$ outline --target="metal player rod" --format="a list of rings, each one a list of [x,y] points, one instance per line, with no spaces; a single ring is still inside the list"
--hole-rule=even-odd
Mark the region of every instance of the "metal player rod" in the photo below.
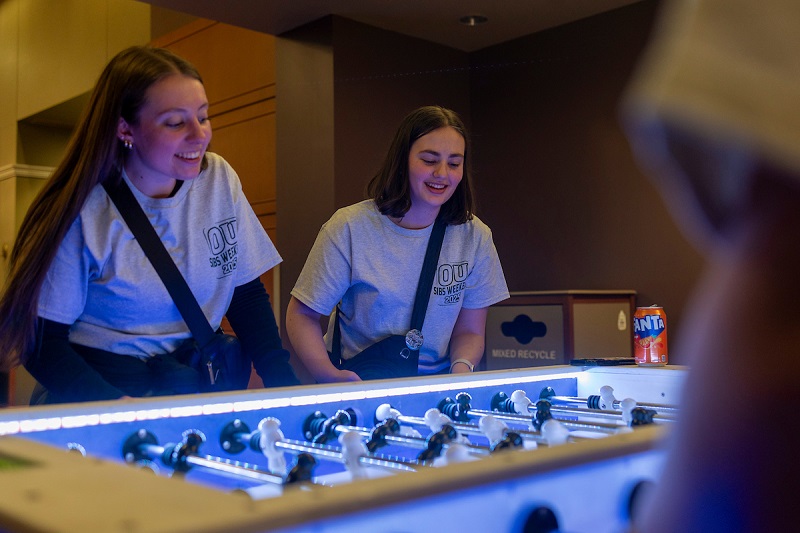
[[[601,433],[606,434],[617,434],[627,426],[617,424],[613,424],[595,423],[583,421],[576,421],[554,416],[553,418],[559,422],[568,429]],[[507,413],[476,409],[470,409],[466,414],[471,417],[476,417],[493,416],[497,419],[507,421],[525,424],[530,424],[536,417],[529,414]]]
[[[552,401],[549,409],[552,414],[559,414],[569,416],[584,416],[588,418],[596,418],[620,421],[624,424],[624,420],[622,411],[614,410],[607,410],[595,408],[564,406],[552,405]],[[672,422],[676,420],[672,415],[660,415],[656,413],[653,416],[653,422]],[[527,412],[535,414],[537,410],[535,402],[527,405]],[[520,414],[524,417],[528,414],[515,412],[509,414]],[[637,407],[641,407],[637,403]],[[507,411],[499,411],[504,413]],[[557,419],[562,420],[562,418]]]
[[[485,436],[485,434],[478,425],[459,422],[452,422],[451,424],[461,435]],[[515,430],[515,433],[519,434],[523,439],[530,440],[542,445],[548,445],[547,439],[539,432],[527,430]],[[400,423],[418,427],[429,427],[425,419],[421,417],[410,416],[406,415],[400,415],[395,417]],[[496,416],[497,419],[502,418]]]
[[[585,407],[560,405],[556,404],[551,406],[551,412],[558,413],[580,415],[597,418],[610,419],[621,419],[621,411],[594,409]],[[653,422],[673,422],[677,418],[671,414],[657,413],[653,417]],[[535,404],[528,408],[535,411]],[[637,406],[647,408],[646,406],[637,404]],[[617,405],[619,402],[615,402]]]
[[[291,439],[285,439],[274,443],[276,448],[295,454],[300,453],[307,453],[313,456],[344,464],[346,463],[344,455],[339,448],[325,444],[309,443]],[[421,463],[413,460],[407,460],[380,454],[370,454],[361,456],[357,459],[361,465],[378,467],[398,471],[416,471],[426,466]]]
[[[187,472],[193,468],[199,468],[206,472],[259,481],[262,485],[269,484],[286,486],[303,483],[315,485],[312,479],[312,471],[316,463],[315,459],[308,454],[299,454],[296,459],[296,463],[285,476],[251,467],[232,464],[228,461],[220,458],[200,455],[199,448],[205,441],[205,436],[199,430],[188,430],[184,432],[183,439],[180,443],[161,446],[154,435],[145,429],[140,429],[128,437],[123,444],[122,450],[123,458],[129,463],[144,460],[152,461],[158,459],[176,472]]]
[[[534,402],[528,398],[524,391],[518,390],[513,393],[510,398],[502,391],[492,396],[491,405],[492,412],[499,412],[516,414],[520,413],[524,415],[530,413],[539,422],[551,416],[567,424],[592,424],[601,431],[603,426],[612,428],[615,433],[619,430],[616,424],[607,424],[600,422],[589,422],[585,419],[593,419],[598,418],[598,414],[604,418],[611,418],[625,426],[636,426],[665,421],[654,419],[657,415],[656,411],[637,405],[634,399],[627,399],[622,401],[620,411],[609,410],[600,408],[611,404],[613,400],[613,390],[609,387],[602,387],[600,396],[595,397],[590,409],[574,407],[554,407],[547,398],[554,395],[550,387],[543,390],[538,401]],[[575,416],[582,416],[585,420],[574,420]],[[467,398],[461,397],[460,401],[464,403]],[[468,407],[468,404],[461,408]]]
[[[568,415],[584,415],[602,419],[621,420],[621,413],[617,411],[593,409],[579,407],[557,406],[551,406],[550,409],[551,413],[556,413]],[[534,404],[528,407],[528,412],[537,412]]]
[[[545,387],[539,394],[539,399],[547,400],[554,405],[565,405],[595,409],[603,402],[612,408],[621,410],[625,407],[622,404],[624,400],[617,400],[614,396],[614,389],[608,386],[600,387],[600,394],[595,394],[586,398],[582,398],[577,396],[557,396],[552,387]],[[675,416],[679,413],[680,409],[674,405],[660,403],[642,402],[637,401],[636,406],[654,410],[660,415],[666,416],[670,415]]]
[[[224,428],[221,440],[223,449],[232,453],[237,453],[246,447],[258,452],[263,452],[260,445],[261,432],[257,430],[250,433],[249,427],[238,419]],[[272,443],[277,449],[294,454],[306,453],[315,457],[345,464],[346,460],[340,448],[324,444],[308,443],[297,440],[283,438]],[[369,453],[358,458],[359,464],[397,471],[416,471],[427,466],[419,462],[381,454]],[[239,446],[234,446],[235,442]]]
[[[382,454],[371,453],[367,455],[360,456],[358,460],[361,465],[378,467],[398,471],[418,471],[429,466],[415,460],[410,460]],[[309,445],[298,441],[287,440],[275,444],[277,448],[288,449],[288,446],[302,445],[315,447],[330,447],[326,445],[314,444]],[[338,462],[345,463],[344,455],[338,451]],[[314,453],[312,450],[307,453]]]
[[[182,468],[182,472],[188,470],[188,467],[198,467],[205,470],[220,473],[230,474],[234,476],[256,480],[263,483],[269,483],[279,485],[284,485],[284,479],[280,476],[267,472],[256,469],[246,467],[223,463],[221,459],[200,456],[191,454],[182,456],[181,461],[186,467]],[[167,449],[166,447],[153,444],[139,444],[139,453],[143,456],[151,460],[155,460],[162,459]],[[167,463],[167,466],[175,467],[177,465],[171,465]]]
[[[455,400],[448,397],[439,402],[438,409],[452,419],[460,421],[468,421],[470,418],[492,416],[500,420],[532,425],[534,429],[538,429],[547,419],[553,419],[569,430],[592,432],[606,434],[615,434],[626,430],[626,425],[584,421],[555,416],[550,410],[551,404],[547,401],[542,399],[538,402],[542,407],[534,410],[536,414],[519,414],[517,405],[512,402],[505,393],[499,392],[492,397],[491,404],[492,410],[473,409],[471,405],[471,396],[465,392],[461,392],[455,395]],[[519,391],[523,396],[524,400],[528,400],[523,391]],[[530,404],[529,399],[526,408]]]
[[[427,448],[427,439],[423,437],[419,437],[399,435],[386,435],[385,442],[393,444],[423,450]],[[353,426],[337,426],[333,429],[338,433],[349,431],[354,431],[364,436],[368,437],[372,435],[373,430],[369,428]],[[470,443],[461,444],[466,447],[470,454],[477,455],[489,455],[491,450],[487,447]],[[447,449],[451,443],[444,443],[444,449]],[[451,424],[454,429],[458,430],[455,423]]]
[[[324,443],[331,438],[338,438],[344,433],[369,436],[369,440],[365,445],[369,452],[388,444],[393,444],[421,449],[416,459],[429,465],[443,455],[484,455],[511,448],[521,447],[523,442],[519,436],[511,432],[490,446],[481,446],[472,444],[459,434],[451,424],[443,424],[440,429],[425,437],[400,434],[400,423],[392,417],[383,420],[372,429],[356,427],[356,413],[351,409],[340,409],[330,418],[317,411],[307,417],[303,425],[303,432],[307,439],[316,443]]]
[[[544,397],[554,405],[584,408],[592,411],[596,410],[589,407],[592,402],[592,398],[585,398],[565,396],[554,396]],[[652,403],[645,403],[636,401],[636,406],[651,409],[657,412],[659,417],[668,418],[674,418],[679,412],[679,408],[673,405]],[[622,401],[614,399],[611,406],[615,409],[622,409]]]
[[[188,456],[186,462],[194,466],[235,475],[237,477],[242,477],[264,482],[281,485],[284,484],[284,479],[280,476],[255,468],[241,466],[228,463],[222,458],[210,456]]]

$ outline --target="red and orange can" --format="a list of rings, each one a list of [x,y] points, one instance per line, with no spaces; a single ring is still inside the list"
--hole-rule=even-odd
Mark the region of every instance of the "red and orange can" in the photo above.
[[[633,317],[634,325],[634,357],[637,364],[644,366],[663,366],[668,363],[667,342],[667,324],[666,315],[663,308],[654,305],[649,307],[638,307]]]

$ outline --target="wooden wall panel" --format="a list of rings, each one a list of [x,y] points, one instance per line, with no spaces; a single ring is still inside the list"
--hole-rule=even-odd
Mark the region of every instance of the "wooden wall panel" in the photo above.
[[[277,237],[275,172],[275,102],[273,98],[219,115],[211,114],[213,131],[212,150],[224,156],[236,171],[240,178],[244,192],[258,217],[274,244]],[[280,317],[280,299],[275,277],[270,270],[260,278],[270,294],[276,317]]]
[[[272,98],[219,115],[214,114],[213,109],[211,115],[213,134],[211,150],[224,156],[237,172],[242,182],[245,194],[258,215],[274,214],[276,209],[275,164],[275,100]]]
[[[478,214],[491,228],[511,291],[539,291],[580,289],[637,290],[637,305],[663,305],[670,320],[670,335],[679,333],[683,309],[702,270],[702,258],[685,238],[666,209],[658,191],[634,161],[618,118],[618,105],[630,75],[648,37],[659,3],[649,0],[472,53],[471,98]]]
[[[18,68],[19,44],[19,34],[18,7],[16,2],[6,0],[0,2],[0,168],[16,163],[17,131]],[[8,207],[0,206],[4,209]]]
[[[219,103],[268,86],[275,86],[275,37],[270,35],[202,19],[153,41],[153,45],[165,47],[190,60],[199,70],[203,78],[209,100],[212,108]]]

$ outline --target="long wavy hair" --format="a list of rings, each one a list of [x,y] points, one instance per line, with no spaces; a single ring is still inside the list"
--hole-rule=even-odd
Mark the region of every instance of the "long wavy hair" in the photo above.
[[[148,87],[170,74],[181,74],[195,78],[202,83],[200,75],[192,65],[168,50],[139,45],[122,51],[112,58],[99,77],[86,108],[70,140],[64,157],[29,208],[22,223],[10,258],[9,273],[0,302],[0,369],[6,370],[26,361],[36,342],[37,309],[41,286],[61,242],[93,189],[105,181],[119,181],[127,152],[116,134],[120,117],[130,124],[137,124],[140,110],[145,102]]]
[[[459,132],[465,141],[465,148],[462,179],[451,198],[441,206],[439,215],[447,224],[458,225],[472,219],[475,208],[475,203],[471,172],[469,136],[461,118],[454,111],[438,106],[424,106],[413,111],[404,118],[397,130],[381,168],[368,184],[366,191],[367,197],[373,199],[382,214],[398,218],[403,217],[411,208],[411,195],[409,177],[409,156],[413,143],[421,137],[439,128],[449,126]]]

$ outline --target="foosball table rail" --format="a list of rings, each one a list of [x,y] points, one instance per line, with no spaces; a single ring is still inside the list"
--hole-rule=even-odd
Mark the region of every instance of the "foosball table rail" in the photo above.
[[[675,413],[634,430],[613,412],[633,394],[642,405],[676,405],[684,373],[681,369],[578,369],[571,367],[532,369],[353,384],[325,385],[259,391],[30,408],[0,412],[0,454],[19,467],[5,470],[6,479],[32,471],[44,476],[39,485],[3,483],[9,498],[0,498],[0,531],[86,531],[91,508],[103,509],[90,529],[108,531],[351,531],[359,526],[400,531],[429,530],[432,513],[446,515],[448,529],[536,531],[530,520],[556,521],[561,531],[619,531],[629,520],[629,509],[637,487],[656,481],[661,465],[660,445]],[[542,399],[506,416],[501,429],[481,436],[483,422],[501,414],[491,408],[498,395],[535,397],[546,394],[563,402],[594,403],[601,387],[611,388],[616,397],[602,399],[612,409],[597,409],[597,421],[585,422],[584,408],[544,408]],[[547,441],[539,415],[544,414],[568,428],[564,444]],[[119,468],[127,481],[113,491],[98,485],[106,473]],[[450,449],[466,449],[457,464],[442,462]],[[424,425],[431,409],[445,420],[429,429]],[[364,449],[348,460],[345,437]],[[82,462],[86,475],[71,474],[72,483],[65,484],[63,470],[79,469]],[[378,412],[389,412],[400,420],[378,420]],[[27,487],[28,499],[16,497],[20,486]],[[32,457],[20,452],[27,439]],[[75,507],[82,494],[88,509]],[[136,502],[133,507],[118,504],[117,500]],[[149,467],[135,469],[124,462]],[[289,457],[288,465],[274,458]],[[119,517],[108,512],[119,507]],[[50,513],[35,510],[46,505]],[[47,515],[60,518],[51,524]]]

